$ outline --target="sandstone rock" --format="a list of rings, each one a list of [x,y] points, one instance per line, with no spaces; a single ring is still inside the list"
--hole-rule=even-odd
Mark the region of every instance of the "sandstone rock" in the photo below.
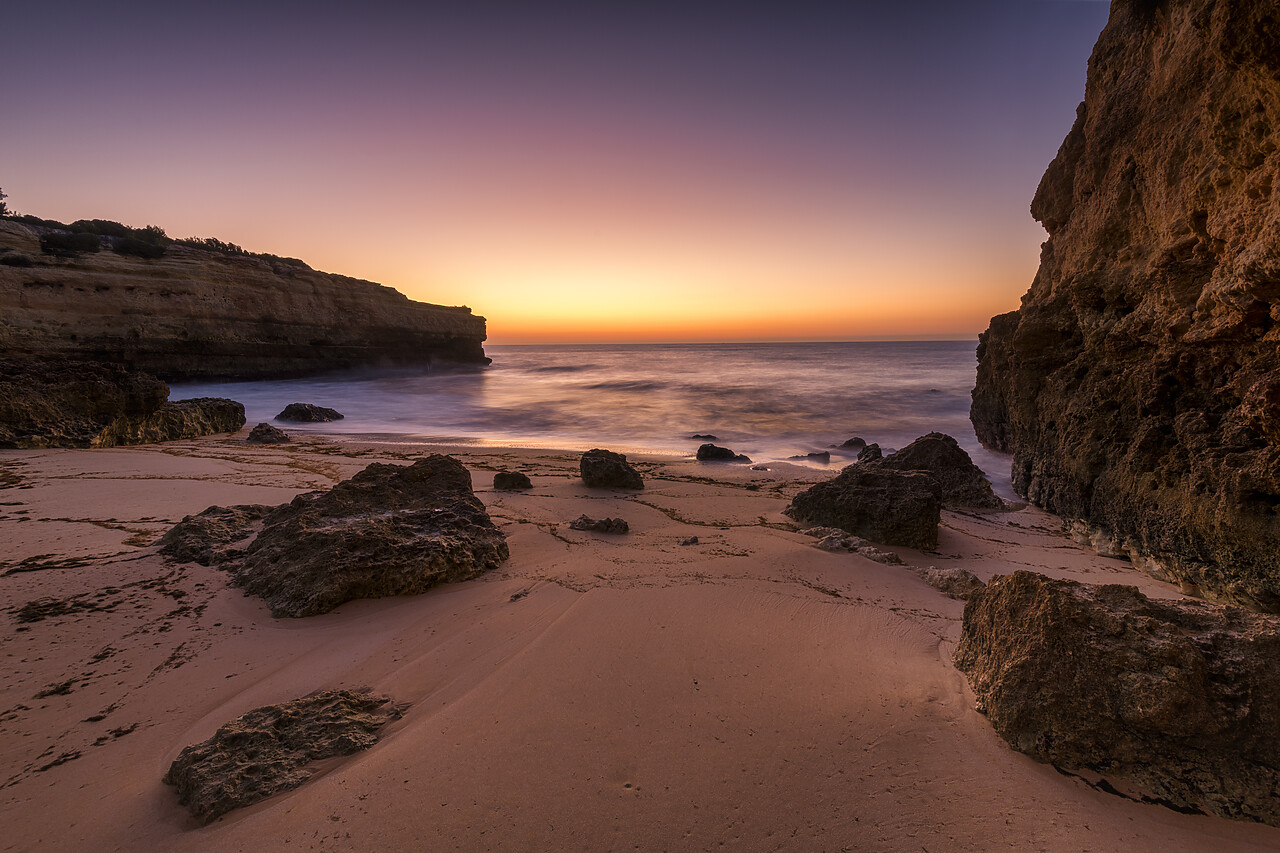
[[[1073,126],[1036,192],[1031,211],[1049,232],[1038,272],[1018,311],[996,317],[981,339],[971,419],[984,444],[1013,454],[1012,481],[1017,492],[1043,508],[1112,532],[1117,541],[1187,586],[1215,598],[1280,611],[1280,409],[1280,227],[1272,186],[1280,186],[1280,48],[1273,0],[1174,0],[1164,3],[1117,0],[1090,60],[1086,94]]]
[[[954,662],[968,678],[982,709],[998,733],[1018,750],[1067,770],[1091,770],[1105,775],[1121,791],[1181,808],[1280,825],[1280,727],[1280,619],[1208,603],[1152,601],[1128,586],[1092,586],[1019,572],[994,579],[969,599]]]
[[[179,562],[193,562],[207,566],[221,564],[243,556],[244,549],[229,547],[237,543],[247,544],[247,540],[261,528],[259,522],[276,508],[268,505],[237,505],[229,507],[212,506],[198,514],[185,516],[180,522],[164,534],[158,542],[161,554]]]
[[[274,444],[285,443],[291,440],[287,433],[268,423],[263,422],[256,425],[246,439],[246,443],[263,444]]]
[[[401,712],[391,704],[388,697],[335,689],[285,703],[257,708],[220,727],[210,739],[183,749],[162,780],[176,787],[180,802],[204,825],[228,812],[301,785],[313,774],[308,765],[324,759],[348,755],[368,748],[378,741],[378,732],[389,720],[398,718]]]
[[[955,567],[941,568],[932,566],[919,570],[920,576],[931,586],[954,599],[967,600],[975,593],[985,588],[983,582],[975,575],[967,570]]]
[[[906,447],[880,460],[870,462],[885,469],[922,471],[934,477],[941,487],[942,502],[945,506],[990,509],[1004,509],[1004,503],[993,491],[990,483],[952,436],[934,432],[918,438]]]
[[[732,450],[709,443],[701,445],[696,452],[696,460],[701,461],[724,461],[748,463],[753,461],[745,455],[737,454]]]
[[[502,471],[495,474],[493,482],[493,488],[499,490],[522,490],[532,488],[532,483],[528,476],[519,472]]]
[[[857,458],[857,462],[866,462],[881,459],[883,456],[881,449],[877,443],[866,444],[858,453]]]
[[[621,518],[613,518],[593,519],[584,514],[568,524],[571,529],[614,534],[624,534],[629,532],[629,524]]]
[[[937,528],[940,517],[940,487],[936,480],[926,474],[882,469],[874,466],[855,464],[847,467],[835,478],[816,485],[797,495],[785,513],[799,522],[812,526],[831,526],[878,543],[930,550],[937,546]]]
[[[276,416],[277,420],[289,422],[312,423],[328,422],[343,419],[344,415],[331,408],[323,407],[308,403],[290,403]]]
[[[625,455],[615,453],[602,449],[593,449],[584,453],[580,460],[580,475],[585,485],[598,488],[633,489],[643,489],[643,482],[641,476],[627,461]]]
[[[140,420],[128,419],[104,430],[96,446],[130,445],[184,439],[216,434],[236,432],[246,424],[244,406],[236,401],[223,398],[195,398],[178,401],[167,401],[153,414]]]

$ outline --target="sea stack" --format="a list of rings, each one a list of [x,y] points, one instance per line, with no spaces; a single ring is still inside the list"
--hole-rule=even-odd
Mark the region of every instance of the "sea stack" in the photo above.
[[[1038,272],[1019,310],[995,317],[981,338],[971,417],[979,439],[992,448],[1013,453],[1013,487],[1035,504],[1094,528],[1152,573],[1219,600],[1280,612],[1280,195],[1280,21],[1272,0],[1116,0],[1089,63],[1086,95],[1071,129],[1035,194],[1031,211],[1049,233]]]

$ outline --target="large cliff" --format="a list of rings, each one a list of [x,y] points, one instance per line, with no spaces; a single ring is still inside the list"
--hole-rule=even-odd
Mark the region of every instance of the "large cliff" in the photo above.
[[[372,364],[427,363],[437,361],[484,363],[485,320],[468,309],[414,302],[388,286],[320,272],[289,260],[220,253],[173,244],[158,258],[144,258],[111,252],[106,239],[100,252],[58,255],[42,253],[37,231],[15,221],[0,221],[0,295],[0,357],[25,359],[54,357],[121,364],[171,381],[198,378],[259,378],[301,374]]]
[[[1049,232],[1038,272],[1018,311],[996,317],[980,340],[978,377],[971,416],[979,438],[991,447],[1013,453],[1013,486],[1036,504],[1088,525],[1148,569],[1215,598],[1280,611],[1280,242],[1280,13],[1273,0],[1117,0],[1090,59],[1085,96],[1073,126],[1035,194],[1031,212]]]

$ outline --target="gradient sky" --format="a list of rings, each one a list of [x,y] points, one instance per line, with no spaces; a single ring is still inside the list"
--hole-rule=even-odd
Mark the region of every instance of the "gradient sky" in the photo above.
[[[971,337],[993,314],[1014,309],[1034,273],[1043,232],[1027,212],[1035,186],[1070,126],[1083,91],[1087,57],[1109,10],[1098,0],[1007,0],[1000,2],[563,3],[232,3],[12,3],[3,14],[4,83],[0,85],[0,181],[12,209],[54,219],[102,218],[164,227],[171,236],[214,236],[258,251],[302,258],[318,269],[380,281],[422,301],[469,305],[489,319],[490,342]]]

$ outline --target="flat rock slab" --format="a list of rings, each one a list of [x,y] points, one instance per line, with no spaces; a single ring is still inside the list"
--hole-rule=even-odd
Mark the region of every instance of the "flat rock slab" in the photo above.
[[[257,802],[279,792],[299,787],[312,775],[307,765],[324,759],[351,754],[368,748],[378,741],[378,730],[401,714],[388,697],[345,690],[331,690],[281,704],[261,706],[220,727],[210,739],[183,749],[162,780],[176,787],[180,801],[204,825],[234,809]]]
[[[1280,622],[1280,618],[1198,601],[1152,601],[1131,586],[1092,586],[1021,571],[995,578],[968,598],[954,664],[967,676],[982,710],[998,733],[1016,749],[1059,768],[1103,773],[1124,793],[1177,808],[1280,825]]]

